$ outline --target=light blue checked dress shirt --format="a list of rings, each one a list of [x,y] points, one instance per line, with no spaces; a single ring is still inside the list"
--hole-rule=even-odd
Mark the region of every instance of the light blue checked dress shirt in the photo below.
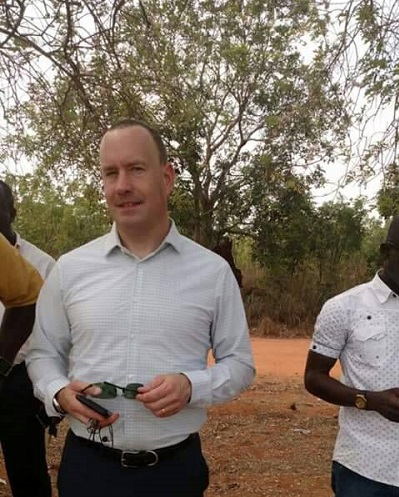
[[[169,233],[159,248],[143,259],[138,259],[121,245],[115,226],[110,233],[62,256],[46,281],[39,298],[31,348],[27,358],[28,370],[34,384],[36,395],[45,402],[47,414],[56,415],[52,405],[53,394],[75,379],[90,382],[108,381],[122,386],[134,382],[146,383],[158,374],[184,372],[193,384],[191,402],[179,413],[171,417],[157,418],[139,402],[121,397],[97,401],[107,408],[122,415],[113,425],[115,448],[135,450],[149,450],[175,444],[200,429],[206,419],[206,406],[229,400],[252,383],[255,372],[247,325],[239,289],[228,263],[219,256],[179,234],[173,222]],[[71,428],[76,435],[88,438],[86,426],[70,416]],[[212,349],[216,364],[208,366],[208,352]]]

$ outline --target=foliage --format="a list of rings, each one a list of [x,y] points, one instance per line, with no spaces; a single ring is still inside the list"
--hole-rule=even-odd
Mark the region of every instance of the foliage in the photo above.
[[[350,121],[343,107],[338,87],[331,83],[331,75],[324,62],[326,54],[323,48],[326,20],[318,11],[318,2],[310,0],[277,2],[222,0],[212,2],[204,0],[152,0],[133,2],[122,0],[43,1],[32,6],[21,0],[15,5],[4,4],[0,24],[2,73],[14,98],[5,105],[6,118],[16,131],[5,140],[3,150],[6,155],[15,150],[21,152],[59,182],[68,182],[71,177],[96,189],[98,184],[97,147],[102,132],[109,124],[126,115],[143,118],[159,127],[168,144],[171,159],[179,173],[176,195],[172,201],[173,216],[182,221],[184,230],[206,246],[214,246],[225,233],[251,233],[252,225],[261,209],[252,209],[253,179],[245,168],[253,162],[254,157],[268,157],[271,172],[269,180],[281,185],[280,171],[289,169],[292,179],[301,174],[311,176],[321,162],[326,165],[340,149],[340,142]],[[16,86],[22,75],[27,93],[22,100]],[[310,39],[312,48],[305,59],[301,52]]]
[[[265,238],[262,247],[253,246],[252,257],[259,259],[264,270],[262,274],[255,283],[252,276],[250,263],[243,271],[245,286],[244,295],[248,316],[254,326],[258,325],[266,316],[273,321],[286,324],[290,327],[304,327],[309,329],[324,302],[329,298],[372,277],[380,265],[379,246],[383,238],[383,230],[379,221],[369,218],[361,200],[350,203],[342,201],[326,203],[317,207],[304,194],[296,210],[294,201],[290,206],[287,190],[282,189],[282,202],[276,202],[275,208],[269,211],[275,224],[266,219],[264,231]],[[268,227],[273,228],[268,232]]]
[[[252,174],[254,181],[252,191],[252,201],[254,217],[253,231],[256,242],[255,254],[258,261],[266,268],[272,269],[278,279],[283,273],[291,273],[308,255],[310,248],[308,244],[314,226],[312,220],[314,209],[310,194],[309,187],[301,177],[294,175],[283,163],[281,171],[277,172],[266,159],[266,163],[259,161],[254,164]],[[270,181],[267,176],[273,174],[277,175]],[[266,175],[263,181],[258,175]]]
[[[252,327],[261,327],[262,323],[266,320],[285,325],[289,328],[287,334],[291,328],[301,329],[306,333],[311,334],[316,317],[325,301],[329,298],[342,292],[351,287],[364,282],[368,279],[368,273],[364,259],[357,254],[343,260],[335,266],[336,275],[333,281],[334,285],[328,284],[320,280],[319,269],[311,260],[305,262],[300,269],[291,274],[286,273],[283,281],[273,278],[267,271],[263,278],[263,286],[246,288],[243,294],[247,315]],[[244,272],[244,281],[246,278],[246,272]]]
[[[71,189],[75,186],[76,190],[72,196],[70,192],[65,192],[62,187],[56,188],[46,176],[37,174],[33,175],[28,175],[21,177],[8,175],[5,179],[14,192],[17,215],[14,228],[26,239],[54,257],[58,258],[62,254],[103,234],[109,230],[110,224],[104,206],[97,197],[97,192],[92,190],[90,186],[83,187],[70,184]]]
[[[328,49],[329,55],[329,65],[339,82],[347,101],[348,110],[357,124],[351,135],[353,162],[355,168],[349,171],[348,180],[358,178],[366,181],[388,166],[397,162],[398,138],[399,140],[397,113],[399,109],[399,49],[399,3],[394,0],[352,0],[345,2],[338,2],[331,0],[328,7],[333,23],[334,33],[329,38]]]
[[[347,202],[342,201],[334,203],[329,201],[318,208],[314,226],[312,232],[312,242],[313,246],[311,252],[320,264],[321,278],[322,276],[322,267],[328,266],[327,277],[331,278],[335,270],[335,266],[344,258],[354,254],[360,251],[363,237],[365,233],[364,225],[366,217],[366,212],[362,200],[358,199],[351,205]]]
[[[379,214],[385,219],[388,219],[394,215],[399,213],[399,171],[396,163],[391,163],[386,169],[383,184],[377,195],[377,206]]]
[[[379,220],[373,219],[369,219],[366,226],[366,232],[362,241],[361,254],[366,263],[368,276],[371,278],[381,266],[382,262],[380,252],[380,245],[385,239],[387,229],[387,225],[383,226]]]
[[[259,195],[265,192],[266,203],[262,205],[262,199],[254,200],[254,210],[260,206],[260,212],[256,217],[255,226],[256,240],[255,257],[280,281],[285,275],[289,275],[300,269],[305,262],[310,260],[314,261],[319,269],[319,279],[323,281],[332,279],[340,261],[360,251],[363,237],[365,232],[364,225],[367,214],[362,200],[357,200],[351,206],[349,202],[329,202],[316,207],[313,201],[308,187],[304,181],[292,175],[282,178],[279,187],[272,190],[265,188],[259,189]]]
[[[311,196],[312,187],[322,185],[326,169],[348,156],[345,138],[351,124],[362,126],[366,139],[367,106],[377,99],[379,106],[391,105],[397,111],[398,77],[397,42],[398,5],[394,1],[390,12],[385,1],[351,0],[333,10],[333,2],[313,0],[266,1],[262,0],[135,0],[27,1],[0,3],[0,98],[6,124],[0,155],[3,164],[23,158],[33,164],[36,171],[23,177],[10,177],[18,197],[18,227],[24,236],[56,256],[105,232],[110,227],[99,186],[98,143],[105,129],[121,117],[130,116],[146,120],[159,128],[167,143],[170,159],[178,172],[176,189],[170,201],[171,215],[185,234],[212,248],[227,234],[234,240],[236,255],[246,269],[244,283],[263,271],[263,294],[255,296],[252,284],[246,297],[249,308],[268,308],[269,317],[294,325],[312,320],[324,299],[368,277],[377,266],[379,223],[368,219],[363,202],[333,202],[317,207]],[[367,142],[359,164],[362,177],[370,175],[383,163],[391,164],[378,199],[379,212],[387,219],[397,207],[396,169],[397,119],[393,118],[380,141]],[[357,109],[353,98],[358,88],[365,108]],[[338,38],[331,41],[331,26],[338,27]],[[353,65],[352,52],[360,54]]]

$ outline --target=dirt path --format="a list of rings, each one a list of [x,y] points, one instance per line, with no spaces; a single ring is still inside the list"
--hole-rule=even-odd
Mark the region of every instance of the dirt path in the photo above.
[[[255,338],[251,339],[258,376],[267,375],[284,378],[302,378],[310,343],[310,339],[279,339]],[[333,371],[335,376],[339,375],[339,368],[337,364]]]
[[[212,407],[209,411],[209,420],[202,431],[203,445],[212,470],[212,478],[207,497],[287,497],[331,497],[330,480],[331,457],[337,430],[337,420],[338,408],[314,397],[305,390],[303,383],[303,374],[310,343],[309,339],[267,339],[253,337],[252,343],[257,373],[256,383],[238,398],[228,404]],[[337,378],[340,372],[337,366],[332,371]]]

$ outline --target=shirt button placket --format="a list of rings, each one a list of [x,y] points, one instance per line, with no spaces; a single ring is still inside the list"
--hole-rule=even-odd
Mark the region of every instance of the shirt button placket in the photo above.
[[[137,348],[137,334],[139,333],[141,321],[141,306],[140,297],[142,289],[143,273],[143,268],[141,262],[136,262],[135,278],[133,280],[131,313],[131,317],[129,325],[129,347],[127,359],[127,366],[125,384],[131,383],[136,381],[137,375],[135,373],[137,366],[139,357],[138,356],[139,352]],[[126,413],[125,426],[126,437],[133,442],[135,435],[134,423],[132,421],[132,413],[130,410]]]

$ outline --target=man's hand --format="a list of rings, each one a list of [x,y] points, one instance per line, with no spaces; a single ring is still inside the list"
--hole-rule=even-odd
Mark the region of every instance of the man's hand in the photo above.
[[[102,428],[115,422],[119,417],[119,413],[114,413],[110,416],[106,418],[97,413],[91,409],[85,406],[76,399],[76,395],[84,389],[85,390],[85,394],[94,396],[101,394],[101,388],[94,386],[86,389],[89,383],[75,380],[62,389],[56,394],[56,398],[62,409],[86,425],[92,420],[98,421],[99,428]]]
[[[367,410],[375,411],[379,413],[384,417],[389,420],[395,422],[399,422],[399,388],[393,388],[387,390],[376,392],[367,392]]]
[[[135,399],[142,402],[147,409],[151,410],[154,415],[158,417],[168,417],[176,414],[184,408],[190,400],[191,394],[191,381],[183,374],[178,373],[174,374],[160,375],[142,387],[138,389],[139,393]]]

